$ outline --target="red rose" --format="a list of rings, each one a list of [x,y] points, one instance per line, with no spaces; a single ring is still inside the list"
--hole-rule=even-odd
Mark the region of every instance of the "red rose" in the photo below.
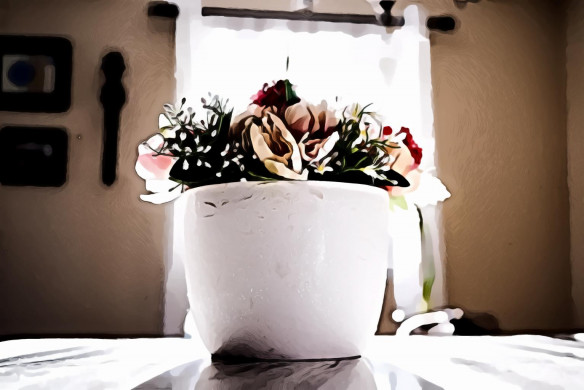
[[[389,126],[384,126],[382,130],[382,139],[387,139],[392,133],[392,128]]]
[[[403,142],[409,150],[413,158],[416,165],[420,164],[422,157],[422,150],[413,139],[411,134],[409,128],[402,127],[397,134],[405,133],[406,136]],[[391,127],[389,130],[391,135]],[[384,136],[385,134],[385,127],[384,129]]]
[[[287,80],[280,80],[270,87],[267,82],[259,92],[256,95],[252,96],[253,104],[256,104],[260,106],[276,107],[278,113],[280,114],[284,112],[286,108],[300,101],[300,100],[293,91],[291,83]]]

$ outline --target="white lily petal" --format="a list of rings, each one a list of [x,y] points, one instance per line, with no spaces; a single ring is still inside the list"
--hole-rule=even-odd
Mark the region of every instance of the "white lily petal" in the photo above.
[[[181,195],[182,191],[181,186],[179,186],[172,191],[168,192],[164,192],[146,195],[140,195],[141,200],[155,204],[160,204],[169,202],[176,199]]]
[[[379,174],[377,173],[373,167],[366,167],[362,169],[361,169],[364,173],[376,179],[380,179],[381,178]]]
[[[442,182],[434,176],[425,172],[421,174],[418,188],[414,191],[405,195],[408,199],[419,207],[424,207],[428,205],[434,205],[445,200],[451,196],[451,195]]]
[[[146,190],[153,193],[168,192],[178,184],[173,181],[166,179],[167,180],[161,179],[153,179],[151,180],[146,180],[145,183]]]
[[[161,132],[161,135],[166,138],[175,138],[176,136],[176,130],[172,129],[168,129]]]
[[[164,114],[160,114],[159,117],[159,129],[163,128],[164,127],[173,126],[173,125],[170,121]]]
[[[140,146],[142,146],[148,153],[152,152],[152,149],[157,150],[159,150],[162,146],[164,142],[164,137],[162,134],[158,133],[150,137],[149,139],[145,141],[146,145],[141,144]]]
[[[323,145],[321,149],[318,152],[316,158],[315,156],[315,160],[319,161],[330,153],[334,147],[337,141],[339,140],[340,136],[338,132],[334,132],[329,138]]]

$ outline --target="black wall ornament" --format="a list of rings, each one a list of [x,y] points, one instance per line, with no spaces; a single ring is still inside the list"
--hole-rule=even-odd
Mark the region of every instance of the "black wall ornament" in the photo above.
[[[122,81],[122,77],[126,67],[124,59],[120,52],[110,52],[103,57],[102,62],[101,69],[105,77],[105,81],[101,90],[100,99],[103,109],[104,121],[102,167],[102,181],[105,185],[110,186],[115,182],[116,176],[119,132],[121,111],[126,101],[126,93]]]

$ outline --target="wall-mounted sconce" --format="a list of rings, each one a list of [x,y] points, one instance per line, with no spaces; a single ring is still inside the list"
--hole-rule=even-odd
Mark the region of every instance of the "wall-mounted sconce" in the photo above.
[[[477,3],[481,0],[453,0],[456,7],[460,9],[464,9],[467,5],[469,3]]]
[[[148,5],[148,16],[163,17],[163,18],[176,19],[179,14],[179,7],[175,4],[164,1],[151,1]]]
[[[426,20],[426,25],[429,30],[443,32],[449,32],[455,30],[457,26],[457,21],[454,17],[446,15],[441,16],[434,16],[428,17],[427,22]]]

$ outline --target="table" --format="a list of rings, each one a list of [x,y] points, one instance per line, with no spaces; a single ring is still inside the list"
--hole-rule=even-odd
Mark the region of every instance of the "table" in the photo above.
[[[212,363],[200,340],[175,338],[106,340],[98,339],[31,339],[0,342],[0,389],[137,389],[141,390],[166,389],[178,390],[225,389],[399,389],[584,389],[584,334],[562,338],[554,338],[532,335],[504,336],[441,336],[378,336],[372,346],[361,359],[337,361],[297,362],[269,362],[241,364]]]

